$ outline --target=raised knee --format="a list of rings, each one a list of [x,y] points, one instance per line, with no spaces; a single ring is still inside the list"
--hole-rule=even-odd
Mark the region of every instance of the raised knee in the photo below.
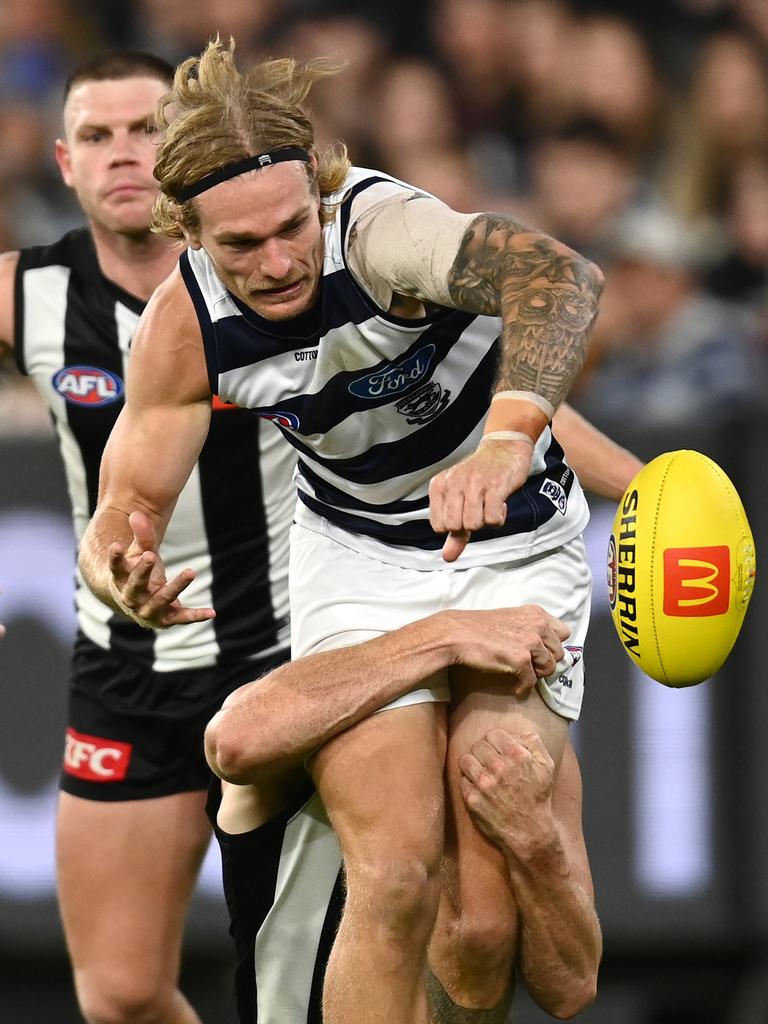
[[[154,984],[151,979],[122,971],[111,972],[79,970],[74,974],[78,1002],[82,1013],[88,1024],[159,1024],[172,1018],[173,989],[166,984]]]

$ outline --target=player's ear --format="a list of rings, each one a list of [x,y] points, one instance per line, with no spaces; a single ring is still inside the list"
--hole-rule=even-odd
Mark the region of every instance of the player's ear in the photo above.
[[[186,246],[193,249],[198,250],[203,246],[198,236],[184,225],[180,217],[177,220],[178,227],[183,236],[183,239]]]
[[[70,151],[68,144],[62,139],[55,140],[55,158],[64,182],[69,187],[73,187]]]

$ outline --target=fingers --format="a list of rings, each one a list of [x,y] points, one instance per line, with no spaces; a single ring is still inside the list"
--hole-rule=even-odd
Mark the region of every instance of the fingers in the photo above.
[[[120,589],[122,598],[129,607],[136,608],[145,601],[148,592],[150,579],[155,563],[155,555],[151,552],[144,552],[134,563],[125,579],[121,582]]]
[[[514,764],[521,764],[530,758],[549,771],[554,770],[554,762],[542,739],[531,723],[522,718],[521,731],[513,736],[505,730],[499,729],[490,730],[486,735],[472,745],[471,752],[461,756],[459,760],[460,770],[473,785],[482,786],[482,776],[487,773],[499,778]]]
[[[453,562],[457,560],[465,548],[470,538],[470,531],[450,532],[442,548],[442,557],[447,562]]]
[[[502,527],[507,517],[507,498],[525,482],[533,455],[529,445],[514,441],[512,444],[484,445],[458,464],[437,474],[432,480],[429,487],[430,523],[435,532],[459,534],[472,533],[484,527]],[[448,544],[442,553],[446,561],[454,561],[463,549],[463,545]]]
[[[114,593],[121,608],[133,620],[148,628],[166,628],[172,625],[203,621],[216,617],[213,608],[188,608],[181,605],[178,598],[194,579],[196,574],[190,569],[185,569],[170,581],[164,581],[158,586],[153,584],[152,574],[157,562],[157,557],[153,552],[145,551],[122,580],[113,574]]]
[[[158,546],[156,530],[153,521],[146,513],[136,510],[129,515],[129,524],[133,532],[135,544],[142,551],[156,551]]]
[[[483,741],[492,753],[488,756],[492,757],[496,754],[516,759],[530,755],[536,762],[554,771],[554,762],[540,735],[532,724],[522,716],[518,716],[521,726],[520,731],[516,732],[514,736],[505,730],[499,729],[490,730],[485,736]]]
[[[184,608],[177,599],[195,577],[195,573],[188,569],[182,571],[173,579],[152,593],[151,597],[144,602],[138,610],[139,615],[146,620],[160,623],[165,626],[182,622],[202,621],[213,617],[213,609],[198,609]]]

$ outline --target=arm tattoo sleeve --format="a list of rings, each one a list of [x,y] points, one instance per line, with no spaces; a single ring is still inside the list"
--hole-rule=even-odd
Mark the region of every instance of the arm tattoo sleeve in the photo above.
[[[449,277],[449,291],[457,308],[481,314],[501,316],[503,324],[500,362],[495,390],[528,390],[543,396],[556,407],[565,397],[582,366],[586,355],[590,330],[597,312],[597,304],[602,285],[602,276],[597,267],[560,243],[498,214],[481,214],[472,222],[464,236]]]

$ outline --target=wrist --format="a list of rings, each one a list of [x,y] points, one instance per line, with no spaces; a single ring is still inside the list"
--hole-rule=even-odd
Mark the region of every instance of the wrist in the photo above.
[[[484,435],[503,431],[524,434],[534,445],[551,418],[538,402],[531,401],[524,392],[501,391],[493,396],[484,429]],[[551,404],[542,399],[549,409]]]
[[[439,668],[444,668],[461,663],[461,654],[465,636],[460,623],[460,613],[450,609],[435,613],[423,621],[428,624],[440,662]]]
[[[484,433],[479,443],[479,445],[494,441],[519,441],[528,443],[532,449],[535,447],[534,440],[525,432],[513,430],[496,430]]]
[[[504,837],[504,845],[507,859],[521,869],[530,873],[551,869],[564,863],[564,850],[559,830],[551,815],[525,830],[524,834],[516,835],[510,834]]]

